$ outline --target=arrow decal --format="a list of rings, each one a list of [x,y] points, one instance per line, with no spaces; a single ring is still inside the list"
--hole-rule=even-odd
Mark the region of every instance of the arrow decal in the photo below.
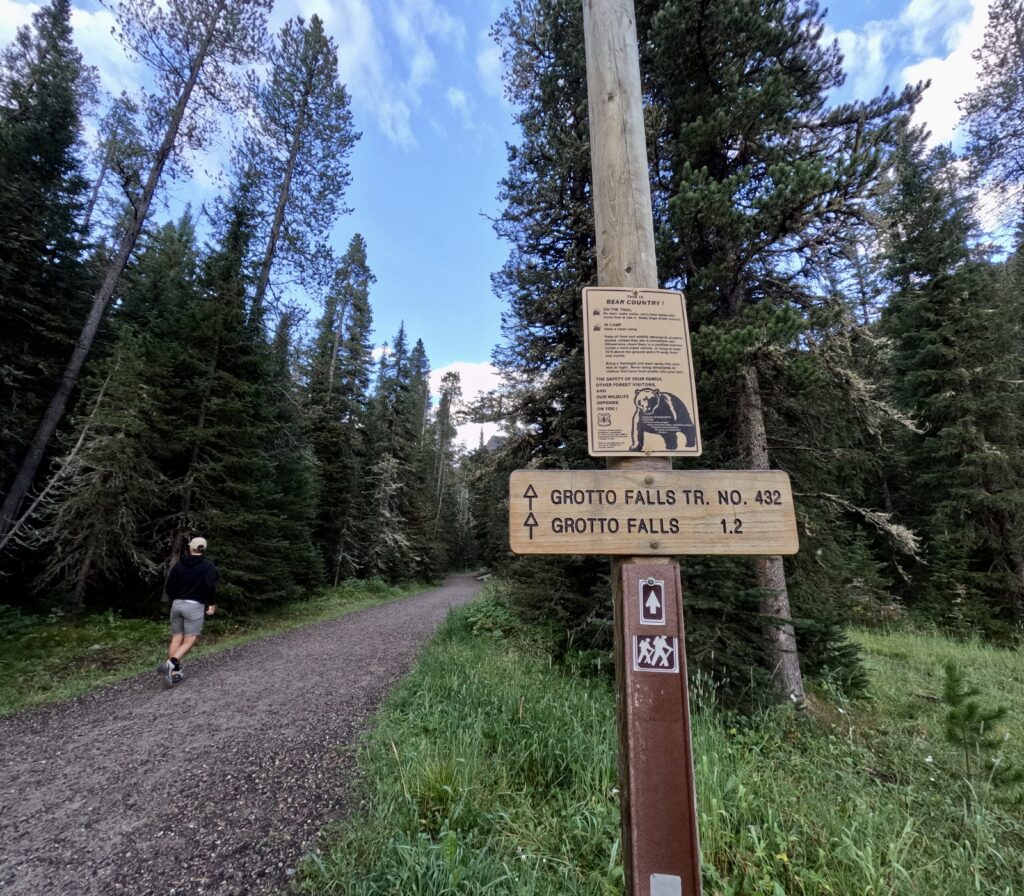
[[[646,604],[648,611],[651,616],[660,616],[661,603],[654,589],[651,589]]]
[[[528,499],[529,509],[532,513],[532,506],[533,500],[537,498],[538,494],[531,482],[528,486],[523,496],[524,498]],[[531,535],[532,537],[532,530]]]
[[[531,511],[528,515],[523,525],[529,529],[529,539],[533,541],[533,529],[540,525]]]

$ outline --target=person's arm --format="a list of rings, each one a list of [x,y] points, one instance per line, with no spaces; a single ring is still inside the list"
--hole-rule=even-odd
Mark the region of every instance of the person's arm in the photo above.
[[[211,562],[208,580],[208,595],[207,593],[208,602],[206,608],[206,615],[210,616],[214,615],[216,608],[216,593],[217,581],[219,577],[219,572]]]

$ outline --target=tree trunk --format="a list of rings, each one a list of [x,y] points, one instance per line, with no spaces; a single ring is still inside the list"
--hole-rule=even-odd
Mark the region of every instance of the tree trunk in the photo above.
[[[294,132],[284,175],[278,194],[278,200],[264,256],[256,289],[254,293],[250,317],[252,322],[262,321],[263,307],[266,293],[268,289],[270,275],[284,218],[287,203],[290,196],[290,187],[298,155],[301,149],[309,98],[313,86],[307,80]]]
[[[142,232],[151,202],[162,175],[162,171],[174,147],[182,120],[209,50],[211,41],[227,0],[220,0],[190,68],[189,75],[172,110],[168,126],[156,155],[130,226],[122,239],[117,254],[108,268],[102,285],[94,297],[90,312],[58,387],[30,445],[0,509],[0,538],[11,528],[35,478],[46,450],[62,418],[69,399],[76,385],[82,367],[90,351],[101,322],[133,250]]]
[[[774,689],[781,697],[791,700],[799,706],[805,702],[798,650],[793,625],[782,556],[757,557],[755,565],[756,582],[761,591],[760,611],[765,623],[765,640]],[[770,470],[764,415],[758,375],[755,367],[751,365],[743,369],[739,401],[739,420],[743,445],[749,458],[752,470]]]

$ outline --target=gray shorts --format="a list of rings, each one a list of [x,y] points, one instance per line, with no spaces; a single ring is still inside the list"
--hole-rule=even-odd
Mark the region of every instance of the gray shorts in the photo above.
[[[172,635],[199,635],[203,627],[205,616],[205,608],[203,603],[191,600],[177,599],[171,604],[170,619],[171,631]]]

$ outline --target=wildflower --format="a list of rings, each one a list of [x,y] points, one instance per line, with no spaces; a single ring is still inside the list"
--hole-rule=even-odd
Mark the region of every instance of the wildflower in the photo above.
[[[933,758],[931,755],[927,755],[924,759],[924,762],[929,764],[933,763]]]

